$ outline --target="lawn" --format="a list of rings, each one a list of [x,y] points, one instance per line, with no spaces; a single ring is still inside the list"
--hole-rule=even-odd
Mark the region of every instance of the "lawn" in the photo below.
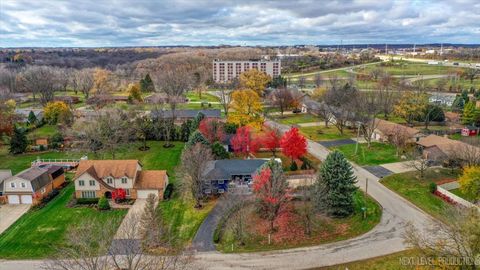
[[[438,197],[432,194],[429,190],[429,185],[432,181],[438,183],[443,180],[448,179],[455,179],[458,175],[458,171],[451,172],[451,170],[447,169],[434,168],[427,171],[424,179],[420,179],[418,172],[409,172],[391,175],[380,180],[381,183],[390,189],[394,191],[414,204],[426,212],[441,220],[446,221],[444,214],[445,209],[449,205]]]
[[[330,148],[333,150],[338,150],[342,152],[346,157],[346,158],[355,163],[362,166],[367,165],[379,165],[388,163],[392,163],[401,161],[399,157],[396,154],[396,149],[394,145],[376,142],[372,142],[370,148],[366,147],[368,145],[363,143],[358,145],[358,151],[356,155],[355,152],[356,144],[349,144]]]
[[[48,138],[52,136],[58,132],[58,129],[56,125],[44,125],[40,127],[35,129],[28,133],[28,137],[31,139],[40,138]]]
[[[188,92],[186,96],[191,102],[219,102],[219,98],[211,94],[207,93],[202,93],[201,98],[200,97],[198,94],[198,92]]]
[[[65,244],[65,236],[68,228],[82,221],[94,218],[115,221],[112,225],[118,227],[122,217],[126,214],[127,210],[116,210],[101,212],[93,208],[67,208],[66,205],[71,198],[74,191],[74,184],[69,184],[57,197],[43,208],[35,211],[30,211],[25,214],[0,236],[0,258],[9,259],[20,259],[33,258],[31,259],[45,258],[51,255],[55,252],[55,248]]]
[[[219,251],[227,253],[236,252],[252,252],[274,250],[316,245],[349,239],[367,232],[376,226],[380,220],[382,212],[380,206],[371,198],[359,191],[355,193],[355,214],[346,218],[331,218],[318,214],[314,214],[312,225],[312,232],[310,236],[306,235],[303,228],[302,221],[297,212],[302,202],[294,201],[290,202],[290,211],[278,218],[275,224],[277,231],[271,234],[272,243],[268,245],[268,222],[260,218],[256,212],[253,203],[246,207],[247,211],[246,218],[248,221],[246,225],[247,236],[245,241],[245,245],[238,244],[234,239],[232,229],[232,221],[228,220],[226,224],[225,230],[217,247]],[[362,207],[366,207],[367,211],[366,219],[363,216]]]
[[[328,141],[333,140],[346,139],[356,137],[355,130],[345,129],[343,136],[336,127],[330,125],[326,128],[323,124],[321,126],[305,127],[300,127],[299,130],[305,137],[314,141]]]
[[[468,195],[463,193],[460,188],[456,188],[458,189],[453,189],[448,191],[458,196],[459,197],[464,199],[468,201],[473,203],[474,201],[474,196]]]
[[[401,62],[396,62],[391,66],[371,65],[358,68],[355,69],[356,72],[368,74],[374,69],[381,68],[392,75],[402,76],[403,75],[407,76],[412,75],[426,75],[449,74],[450,72],[454,72],[462,68],[455,67],[451,67],[439,65],[429,65],[424,63],[408,62],[405,61]]]
[[[395,269],[410,270],[419,269],[414,265],[407,265],[409,264],[402,265],[401,262],[402,258],[406,258],[417,257],[420,255],[417,251],[410,250],[400,252],[396,253],[378,257],[364,260],[347,263],[328,267],[316,268],[316,270],[347,270],[345,269],[354,270],[374,270]],[[417,260],[420,261],[420,258]]]
[[[286,156],[282,153],[278,151],[276,153],[276,158],[280,158],[282,162],[282,165],[285,171],[289,171],[290,170],[291,160],[290,158]],[[304,157],[311,161],[312,165],[317,168],[321,165],[321,161],[319,160],[309,153],[305,153]],[[272,152],[264,151],[256,153],[255,152],[255,157],[258,158],[269,158],[267,159],[273,158],[273,156]],[[302,161],[298,160],[297,159],[297,163],[299,170],[302,164]]]
[[[319,122],[322,120],[318,117],[314,116],[310,114],[303,113],[301,114],[285,115],[282,117],[278,116],[274,119],[282,124],[289,125],[293,125],[301,123],[306,123]]]

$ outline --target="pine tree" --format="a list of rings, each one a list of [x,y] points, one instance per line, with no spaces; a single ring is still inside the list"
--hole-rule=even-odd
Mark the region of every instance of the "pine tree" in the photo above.
[[[465,106],[463,110],[462,117],[462,123],[465,125],[471,125],[476,122],[476,118],[475,120],[477,114],[476,111],[476,106],[474,102],[468,102]]]
[[[194,118],[191,126],[191,130],[195,130],[199,128],[200,122],[205,118],[205,114],[204,114],[201,112],[199,112],[195,118]]]
[[[145,207],[144,207],[140,222],[141,225],[140,230],[140,234],[142,239],[142,243],[144,248],[155,248],[161,245],[163,241],[162,236],[165,231],[163,227],[161,211],[160,207],[156,208],[156,203],[157,199],[155,195],[149,194],[146,201]]]
[[[211,147],[212,149],[212,153],[215,157],[215,159],[227,159],[229,158],[229,154],[222,144],[217,141],[218,142],[213,143]]]
[[[28,124],[31,125],[36,125],[38,120],[33,111],[30,111],[29,115],[28,116]]]
[[[152,80],[149,74],[147,73],[145,77],[146,78],[141,79],[140,82],[140,88],[141,92],[151,92],[155,91],[155,88]]]
[[[324,198],[315,200],[320,203],[322,203],[326,212],[335,217],[345,217],[351,215],[354,211],[354,201],[353,196],[357,188],[354,184],[357,182],[351,165],[345,158],[342,153],[338,151],[334,151],[328,155],[320,170],[320,176],[318,180],[324,183],[317,183],[317,188],[323,187],[324,192],[316,195],[319,196],[324,196]]]
[[[189,120],[183,122],[180,128],[180,140],[184,142],[187,142],[190,136],[191,130],[192,120],[189,119]]]
[[[209,145],[209,143],[202,134],[202,133],[197,130],[195,132],[191,134],[188,141],[185,145],[186,147],[190,147],[196,145],[194,144],[200,143],[205,145]]]
[[[463,110],[465,103],[465,102],[462,96],[459,95],[458,94],[452,104],[452,110],[456,111],[460,111]]]
[[[23,153],[25,152],[28,145],[28,143],[26,135],[24,130],[15,126],[13,132],[13,134],[10,141],[10,147],[9,152],[12,154],[18,154]]]

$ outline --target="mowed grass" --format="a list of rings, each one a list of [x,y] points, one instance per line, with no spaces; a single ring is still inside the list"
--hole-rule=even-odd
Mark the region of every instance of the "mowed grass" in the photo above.
[[[40,127],[33,130],[28,133],[28,137],[29,139],[42,138],[48,138],[59,132],[57,126],[55,125],[44,125]]]
[[[396,149],[394,145],[376,142],[372,142],[369,149],[366,143],[358,144],[358,150],[356,154],[355,153],[356,144],[351,144],[334,147],[330,148],[333,150],[338,150],[344,154],[346,158],[355,163],[362,166],[367,165],[379,165],[388,163],[392,163],[401,161],[399,157],[396,154]]]
[[[314,270],[347,270],[345,269],[354,270],[384,270],[388,269],[403,270],[410,270],[417,269],[415,265],[402,264],[402,258],[419,257],[420,255],[418,252],[411,250],[404,251],[387,255],[373,258],[365,260],[357,261],[333,266],[318,268]]]
[[[321,126],[303,127],[298,128],[305,137],[314,141],[329,141],[333,140],[346,139],[356,137],[355,130],[345,129],[344,134],[340,134],[337,128],[331,125],[326,127],[322,124]]]
[[[460,188],[456,188],[458,189],[453,189],[448,191],[468,201],[473,203],[475,198],[476,197],[469,195],[471,194],[465,194]]]
[[[318,117],[312,115],[310,114],[302,113],[300,114],[294,114],[284,115],[283,117],[279,116],[275,117],[276,121],[282,124],[289,125],[293,125],[301,123],[307,123],[318,122],[322,120]]]
[[[397,76],[406,75],[431,75],[448,74],[456,71],[461,70],[461,68],[438,65],[429,65],[424,63],[406,62],[395,62],[392,66],[371,65],[362,67],[354,69],[354,71],[360,73],[369,74],[373,69],[381,68],[385,71],[392,75],[399,75]]]
[[[199,96],[198,92],[188,92],[186,96],[191,102],[219,102],[219,98],[211,94],[203,92],[200,98],[200,94]]]
[[[74,186],[71,182],[67,187],[65,187],[57,197],[40,210],[30,211],[25,214],[0,236],[0,258],[7,259],[35,259],[48,257],[56,252],[55,248],[65,245],[65,238],[68,228],[74,226],[80,222],[95,218],[102,220],[109,220],[112,222],[111,226],[118,227],[123,217],[127,211],[123,210],[99,211],[93,208],[87,208],[83,207],[75,208],[67,208],[66,205],[71,198],[74,191]]]
[[[447,222],[447,220],[444,215],[444,211],[450,205],[430,192],[429,185],[432,182],[438,183],[443,180],[448,179],[456,179],[458,176],[458,171],[452,171],[448,169],[432,168],[427,170],[424,179],[421,179],[418,172],[409,172],[391,175],[380,180],[381,183],[408,200],[426,212],[439,219]]]

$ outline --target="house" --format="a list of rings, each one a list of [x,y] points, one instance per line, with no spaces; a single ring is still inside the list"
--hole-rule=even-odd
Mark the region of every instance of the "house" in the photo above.
[[[168,173],[164,170],[143,170],[141,165],[138,160],[80,160],[76,173],[73,179],[75,186],[75,198],[98,198],[102,197],[111,198],[113,193],[119,190],[125,190],[126,198],[135,199],[143,199],[147,198],[149,194],[153,194],[160,198],[163,198],[163,193],[168,183]]]
[[[206,118],[213,118],[220,119],[221,117],[221,111],[218,109],[209,109],[199,110],[189,109],[186,109],[182,110],[176,110],[175,113],[175,120],[178,122],[182,122],[190,119],[194,119],[199,113],[203,113],[204,114]],[[166,118],[171,118],[172,116],[172,111],[170,110],[153,110],[155,111],[151,111],[151,117],[154,118],[159,118],[163,119]]]
[[[209,161],[203,173],[203,183],[202,190],[204,194],[209,195],[221,194],[228,190],[228,186],[233,184],[239,186],[245,186],[250,187],[253,174],[268,160],[264,159],[248,159],[244,160],[230,159],[226,159],[222,160]]]
[[[12,176],[12,174],[11,170],[0,170],[0,203],[5,203],[6,201],[6,197],[4,194],[4,187],[3,183],[4,181]]]
[[[476,154],[480,153],[480,148],[471,145],[460,141],[454,140],[448,138],[435,135],[430,135],[420,139],[416,144],[421,147],[423,151],[423,155],[428,159],[440,162],[447,160],[455,151],[462,152],[466,154]],[[458,159],[463,159],[461,153],[460,155],[456,155]]]
[[[59,166],[47,166],[43,167],[32,167],[21,172],[4,180],[0,189],[3,189],[3,195],[6,196],[9,204],[37,204],[54,189],[60,187],[65,181],[65,177],[63,168]]]
[[[461,135],[466,137],[471,136],[478,136],[479,132],[479,128],[477,127],[471,126],[467,126],[463,128],[461,132]]]
[[[413,143],[417,142],[420,138],[424,136],[419,130],[399,124],[385,120],[381,119],[376,119],[377,123],[376,122],[376,127],[371,137],[376,140],[386,142],[390,141],[395,134],[402,133],[408,137],[408,142]]]

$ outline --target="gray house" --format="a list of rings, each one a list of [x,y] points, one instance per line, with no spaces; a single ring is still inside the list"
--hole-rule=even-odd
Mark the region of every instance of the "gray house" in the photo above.
[[[257,170],[268,160],[264,159],[249,159],[245,160],[229,159],[225,159],[223,160],[216,160],[208,162],[203,174],[203,185],[202,189],[204,194],[209,195],[221,194],[227,191],[230,183],[230,185],[251,186],[252,177]]]

